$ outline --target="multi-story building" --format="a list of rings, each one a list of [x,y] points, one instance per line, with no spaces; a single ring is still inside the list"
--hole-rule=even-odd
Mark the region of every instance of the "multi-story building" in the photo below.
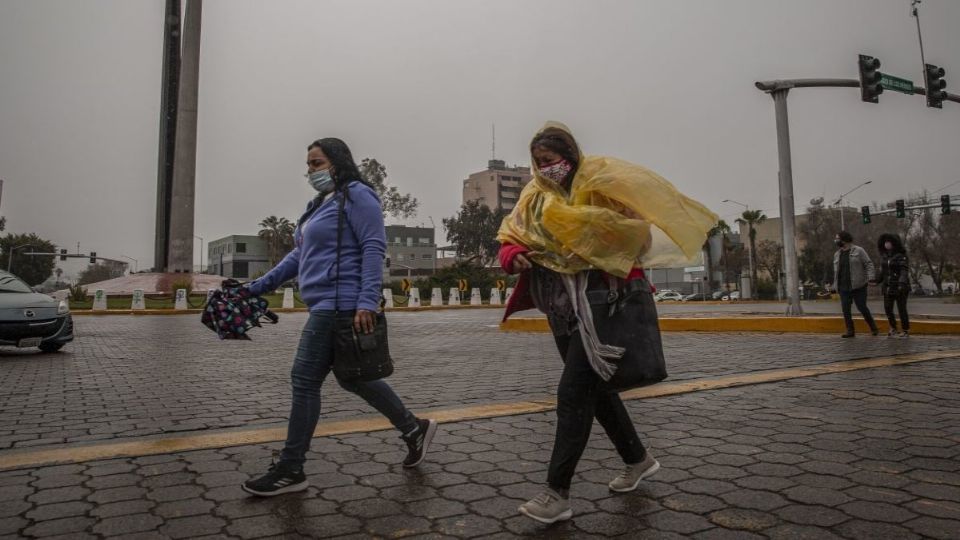
[[[436,268],[436,257],[435,228],[413,227],[398,225],[389,225],[385,228],[387,244],[387,257],[390,261],[390,268],[385,270],[384,279],[401,279],[408,276],[432,275]]]
[[[533,178],[529,167],[507,167],[504,161],[495,159],[488,161],[488,169],[470,175],[463,183],[463,202],[476,201],[492,209],[501,208],[508,211],[513,209],[524,186]]]
[[[209,242],[207,249],[208,253],[207,273],[238,279],[247,279],[252,278],[271,269],[268,250],[266,242],[256,235],[232,235]]]

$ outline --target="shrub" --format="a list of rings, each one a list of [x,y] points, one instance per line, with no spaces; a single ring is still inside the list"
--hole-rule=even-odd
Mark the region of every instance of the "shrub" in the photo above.
[[[87,289],[78,284],[69,286],[69,297],[70,301],[75,302],[82,302],[86,300],[87,296]]]

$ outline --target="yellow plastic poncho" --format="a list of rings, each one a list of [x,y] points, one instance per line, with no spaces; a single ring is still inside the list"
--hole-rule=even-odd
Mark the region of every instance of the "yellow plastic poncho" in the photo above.
[[[532,261],[560,273],[573,274],[589,269],[597,268],[619,277],[626,277],[634,267],[652,268],[682,265],[696,259],[709,232],[719,218],[704,206],[679,192],[671,183],[645,167],[614,158],[583,154],[568,193],[556,183],[541,176],[536,166],[532,167],[534,178],[523,190],[515,207],[502,223],[497,238],[499,242],[523,245],[532,251],[528,255]],[[561,123],[548,122],[541,131],[551,128],[562,130],[573,137],[569,129]]]

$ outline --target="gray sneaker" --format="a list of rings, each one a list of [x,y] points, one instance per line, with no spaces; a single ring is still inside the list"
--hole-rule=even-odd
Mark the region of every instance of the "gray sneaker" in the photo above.
[[[552,489],[548,488],[542,492],[530,501],[520,506],[518,510],[523,514],[539,522],[547,524],[551,524],[557,521],[566,520],[572,518],[572,510],[569,503],[569,499],[563,497]]]
[[[629,464],[622,473],[609,483],[610,490],[617,492],[627,492],[635,490],[638,486],[641,480],[650,476],[659,470],[660,466],[659,463],[648,451],[643,461],[635,464]]]

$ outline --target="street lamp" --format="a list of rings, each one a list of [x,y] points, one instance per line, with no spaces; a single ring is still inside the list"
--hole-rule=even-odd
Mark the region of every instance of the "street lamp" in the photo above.
[[[121,257],[126,258],[134,262],[135,266],[135,270],[134,273],[138,273],[138,260],[134,258],[124,255],[121,254]]]
[[[24,244],[17,246],[13,247],[10,251],[8,262],[7,272],[12,274],[12,262],[15,251],[21,248],[26,247],[30,247],[32,244]]]
[[[841,230],[845,230],[844,212],[842,202],[844,197],[852,193],[860,188],[864,186],[872,183],[872,180],[867,180],[858,185],[852,189],[843,194],[836,200],[834,204],[837,205],[840,211],[841,225]]]
[[[756,286],[756,284],[752,282],[754,274],[754,259],[751,242],[749,242],[749,233],[747,243],[749,268],[751,284],[750,297],[752,298],[753,294],[753,290]],[[749,205],[730,199],[726,199],[721,202],[737,204],[744,207],[745,211],[749,211]]]
[[[204,247],[204,242],[203,238],[197,235],[194,235],[194,237],[199,239],[201,243],[200,258],[200,264],[201,272],[199,273],[204,273],[203,257]]]

